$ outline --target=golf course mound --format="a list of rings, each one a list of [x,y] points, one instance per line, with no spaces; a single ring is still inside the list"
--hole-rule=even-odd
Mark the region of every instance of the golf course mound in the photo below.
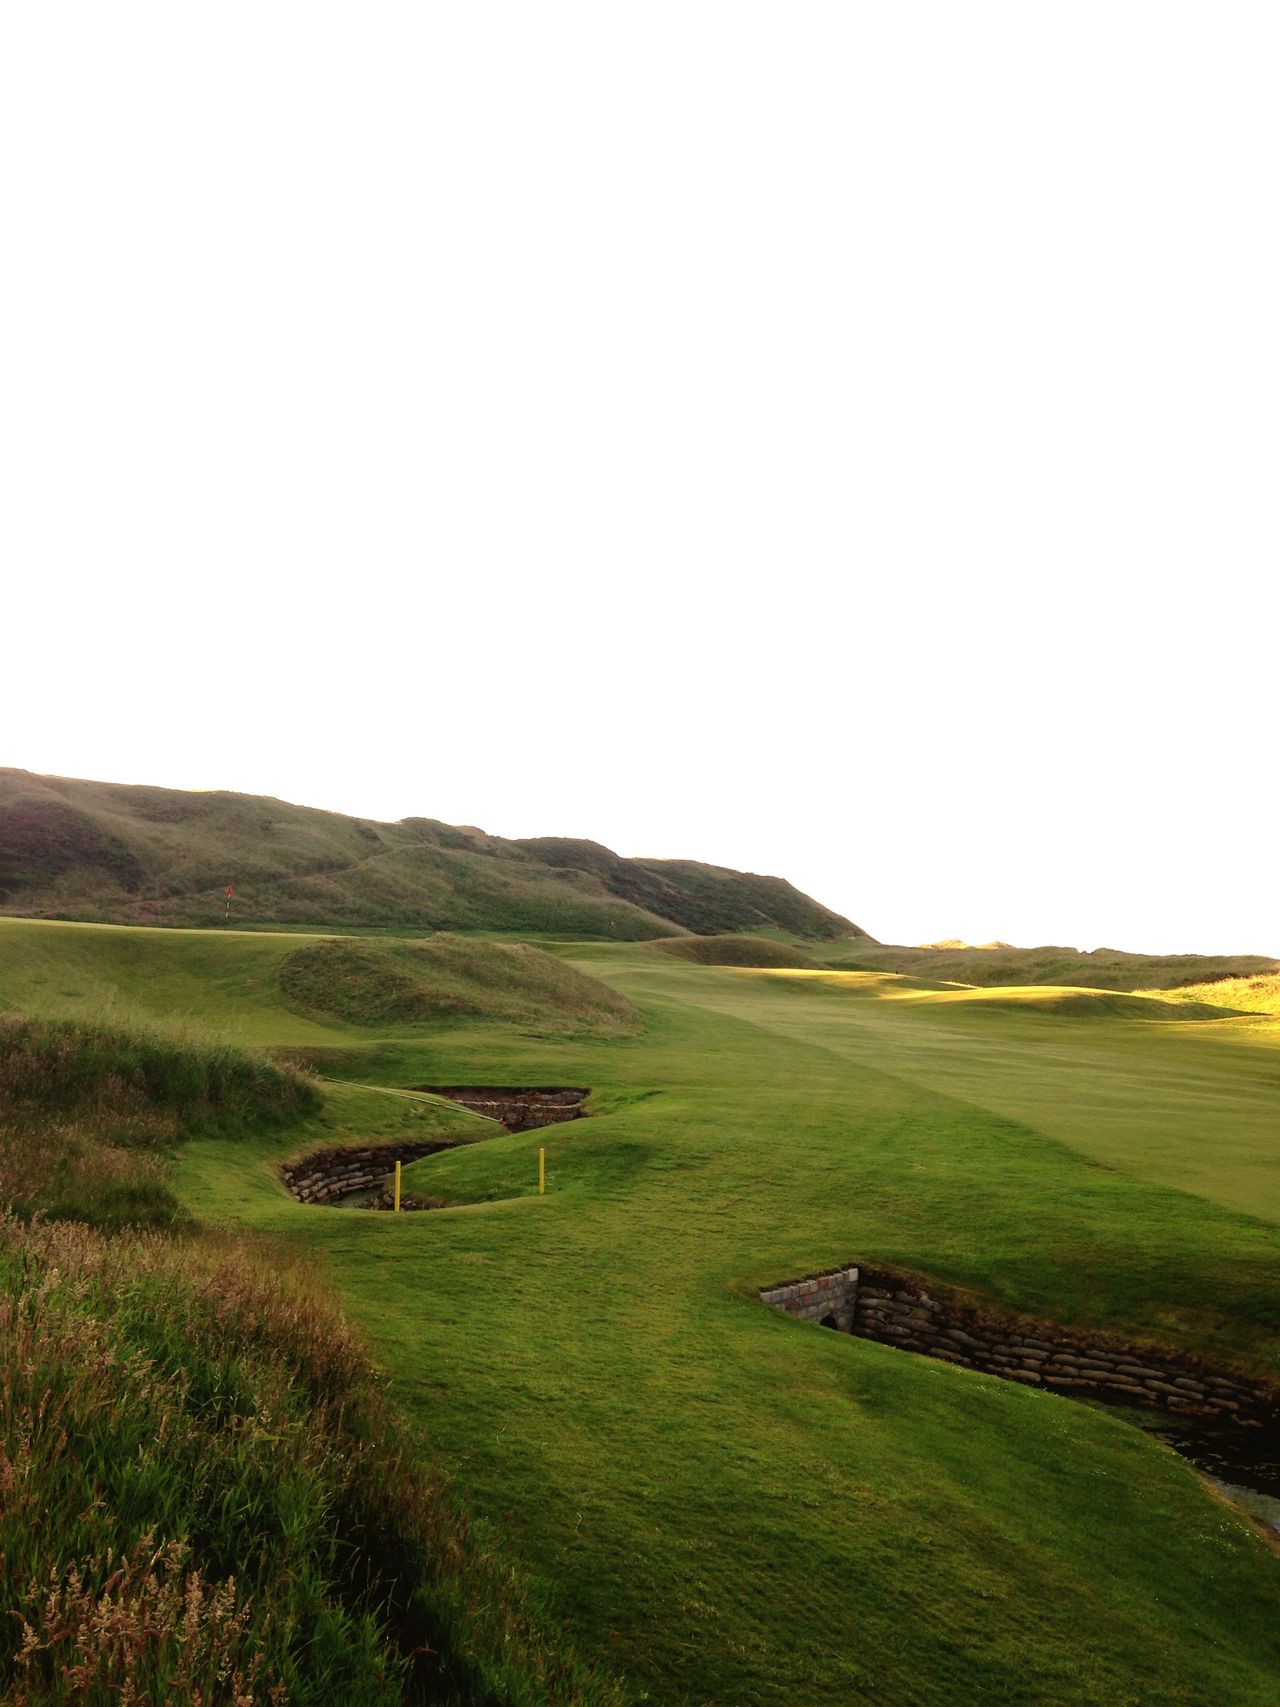
[[[454,1146],[458,1140],[447,1139],[419,1139],[396,1143],[326,1146],[280,1166],[280,1177],[292,1196],[303,1204],[328,1204],[367,1195],[369,1207],[393,1207],[384,1201],[383,1188],[396,1163],[409,1163]],[[437,1207],[437,1200],[402,1200],[401,1207]]]
[[[377,939],[323,939],[292,952],[279,965],[278,983],[288,1003],[305,1014],[363,1027],[428,1024],[460,1020],[501,1020],[536,1032],[618,1037],[639,1029],[639,1015],[630,1002],[604,984],[531,945],[479,941],[444,934],[418,941],[385,941]]]
[[[321,1102],[314,1083],[296,1070],[240,1049],[134,1026],[9,1016],[0,1020],[0,1205],[24,1216],[37,1210],[54,1219],[72,1218],[100,1225],[160,1225],[174,1218],[177,1203],[168,1186],[168,1151],[178,1139],[198,1134],[263,1132],[315,1114]]]
[[[702,965],[760,968],[810,968],[816,963],[805,950],[768,938],[737,934],[723,934],[704,937],[684,937],[660,939],[650,945],[653,950],[675,958]]]

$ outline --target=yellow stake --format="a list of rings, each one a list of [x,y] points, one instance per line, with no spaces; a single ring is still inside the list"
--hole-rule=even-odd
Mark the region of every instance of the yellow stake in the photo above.
[[[545,1148],[540,1148],[539,1153],[539,1194],[545,1194]]]
[[[398,1159],[395,1164],[394,1195],[394,1212],[399,1213],[401,1205],[401,1163]]]

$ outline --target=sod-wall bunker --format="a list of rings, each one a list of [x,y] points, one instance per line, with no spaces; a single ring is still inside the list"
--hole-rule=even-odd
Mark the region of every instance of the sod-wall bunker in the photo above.
[[[483,1117],[500,1123],[513,1133],[539,1129],[545,1126],[587,1117],[582,1104],[590,1093],[587,1087],[526,1087],[421,1085],[413,1088],[419,1092],[444,1097]]]
[[[334,1146],[319,1149],[282,1166],[279,1174],[290,1193],[303,1204],[350,1203],[353,1199],[381,1189],[397,1162],[406,1163],[472,1141],[452,1137],[377,1144]],[[514,1134],[587,1117],[582,1104],[590,1093],[587,1087],[500,1087],[420,1086],[417,1090],[446,1098]],[[440,1206],[434,1199],[401,1197],[401,1209],[424,1209]],[[394,1207],[390,1194],[382,1189],[378,1197],[361,1205],[379,1210]]]
[[[1275,1391],[1189,1358],[1040,1324],[1001,1319],[996,1313],[933,1297],[920,1278],[856,1264],[761,1291],[761,1301],[795,1317],[881,1343],[1062,1394],[1257,1427],[1280,1422],[1280,1401]]]
[[[406,1142],[358,1146],[335,1146],[313,1152],[281,1168],[280,1175],[291,1194],[303,1204],[326,1204],[381,1187],[397,1161],[405,1163],[457,1146],[458,1140],[419,1140]]]

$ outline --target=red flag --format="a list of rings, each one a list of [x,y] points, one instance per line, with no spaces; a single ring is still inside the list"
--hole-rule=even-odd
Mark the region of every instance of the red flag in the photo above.
[[[230,899],[233,893],[233,888],[231,884],[227,884],[225,893],[227,898]]]

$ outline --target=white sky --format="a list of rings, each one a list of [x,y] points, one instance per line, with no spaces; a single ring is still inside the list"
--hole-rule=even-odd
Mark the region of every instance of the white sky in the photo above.
[[[1280,271],[1280,16],[1272,5],[1152,3],[680,4],[36,4],[0,11],[0,622],[0,761],[61,774],[252,791],[384,818],[420,813],[508,834],[581,834],[629,853],[690,856],[784,875],[888,941],[957,936],[1175,950],[1280,952],[1274,783]]]

